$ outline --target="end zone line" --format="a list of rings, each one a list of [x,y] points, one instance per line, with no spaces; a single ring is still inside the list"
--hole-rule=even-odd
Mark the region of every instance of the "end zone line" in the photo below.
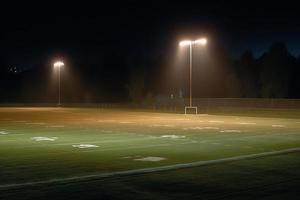
[[[264,157],[271,156],[286,154],[300,152],[300,147],[296,148],[293,148],[275,151],[266,152],[254,154],[244,155],[238,156],[219,159],[204,161],[199,161],[188,163],[177,164],[158,167],[147,168],[122,171],[105,173],[97,174],[82,176],[76,176],[64,178],[59,178],[40,181],[27,182],[23,183],[7,184],[0,185],[0,189],[9,189],[26,187],[43,185],[48,184],[74,183],[76,182],[94,180],[99,180],[107,178],[124,177],[134,175],[140,175],[150,173],[162,172],[166,171],[182,169],[189,168],[204,166],[231,162],[243,160],[260,158]]]

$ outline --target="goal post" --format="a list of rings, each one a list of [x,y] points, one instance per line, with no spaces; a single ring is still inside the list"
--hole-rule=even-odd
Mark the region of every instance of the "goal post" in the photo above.
[[[185,106],[185,115],[190,113],[187,112],[187,111],[192,110],[194,110],[196,115],[198,114],[198,108],[195,106]]]

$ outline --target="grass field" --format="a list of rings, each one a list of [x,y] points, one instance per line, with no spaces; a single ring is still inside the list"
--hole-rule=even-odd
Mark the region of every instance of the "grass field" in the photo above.
[[[225,198],[238,199],[255,199],[259,198],[268,199],[294,198],[300,195],[296,188],[300,185],[300,111],[292,111],[291,117],[287,111],[281,118],[274,109],[274,118],[271,111],[250,114],[230,112],[230,115],[190,115],[143,112],[123,110],[68,108],[0,108],[0,199],[144,199],[221,199]]]

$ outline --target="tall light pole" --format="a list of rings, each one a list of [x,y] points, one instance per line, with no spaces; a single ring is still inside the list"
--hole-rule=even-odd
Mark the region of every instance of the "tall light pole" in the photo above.
[[[60,78],[61,80],[60,75],[61,77],[60,73],[61,67],[65,66],[63,65],[65,64],[61,61],[58,61],[54,63],[54,68],[57,68],[58,70],[58,106],[62,105],[61,104],[61,82]]]
[[[200,38],[202,39],[194,40],[195,41],[189,40],[180,41],[179,46],[189,46],[190,52],[190,58],[189,63],[190,67],[189,87],[190,98],[189,99],[189,106],[187,107],[185,107],[185,114],[187,108],[195,108],[197,114],[197,107],[193,107],[192,102],[192,67],[193,59],[192,55],[193,51],[193,46],[196,45],[200,45],[205,46],[207,43],[207,39],[205,38]]]

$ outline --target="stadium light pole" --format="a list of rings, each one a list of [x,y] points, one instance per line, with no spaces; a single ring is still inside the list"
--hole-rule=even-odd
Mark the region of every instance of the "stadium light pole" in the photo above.
[[[179,45],[180,46],[189,46],[190,50],[190,59],[189,63],[190,67],[190,72],[189,87],[190,93],[189,106],[190,108],[194,107],[192,105],[192,62],[193,56],[192,58],[193,46],[196,45],[200,45],[205,46],[207,43],[207,39],[205,38],[200,38],[202,39],[194,40],[195,41],[189,40],[185,40],[180,42]]]
[[[58,70],[58,106],[62,105],[61,104],[61,82],[60,78],[61,80],[60,75],[61,77],[60,73],[61,67],[65,66],[63,65],[65,64],[61,61],[58,61],[54,63],[54,68],[57,68]]]

